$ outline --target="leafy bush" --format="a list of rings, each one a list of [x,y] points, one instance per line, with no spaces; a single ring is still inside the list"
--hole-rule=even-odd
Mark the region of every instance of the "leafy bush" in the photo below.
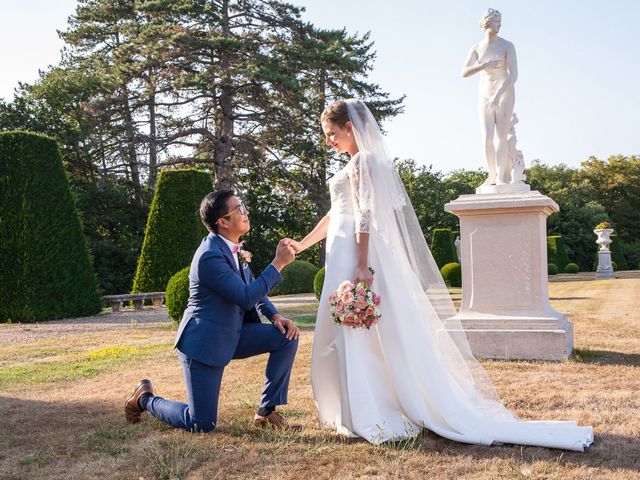
[[[564,242],[562,236],[547,236],[547,248],[548,262],[555,264],[560,272],[564,272],[565,267],[570,261],[567,255],[565,248]]]
[[[549,263],[548,266],[548,275],[556,275],[559,273],[559,269],[558,268],[555,264],[551,263]]]
[[[289,294],[314,292],[314,283],[315,277],[319,269],[309,262],[302,260],[295,260],[284,268],[281,273],[284,280],[276,286],[270,293],[272,295],[284,295]]]
[[[165,302],[169,315],[174,321],[179,322],[187,306],[189,295],[189,279],[190,267],[186,267],[173,275],[166,286]]]
[[[618,270],[618,266],[616,262],[614,261],[612,261],[611,264],[614,271],[617,271]]]
[[[443,278],[448,286],[453,287],[462,287],[461,267],[460,263],[455,262],[451,262],[442,267],[441,272]]]
[[[565,266],[565,273],[573,274],[577,274],[579,271],[579,267],[577,264],[573,263],[570,263]]]
[[[320,299],[323,287],[325,276],[325,267],[322,267],[316,274],[314,278],[314,285],[313,283],[315,295],[318,300]]]
[[[102,304],[97,288],[97,282],[74,198],[71,193],[57,143],[46,136],[25,132],[7,132],[0,135],[0,321],[27,322],[94,314],[100,311]]]
[[[610,235],[612,242],[609,246],[611,253],[611,258],[617,265],[619,270],[628,270],[629,268],[624,253],[625,249],[624,246],[624,242],[615,234]]]
[[[198,213],[200,203],[205,195],[211,191],[212,186],[209,174],[193,169],[162,171],[158,179],[154,197],[151,205],[141,252],[138,262],[132,293],[162,291],[172,276],[186,265],[190,264],[193,255],[202,239],[208,232],[201,222]]]
[[[437,265],[440,269],[449,263],[453,263],[458,261],[457,255],[451,230],[449,229],[434,229],[433,232],[430,248]]]

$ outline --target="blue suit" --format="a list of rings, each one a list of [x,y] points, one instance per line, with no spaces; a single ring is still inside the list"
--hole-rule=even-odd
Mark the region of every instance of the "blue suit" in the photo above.
[[[210,233],[195,252],[190,269],[190,296],[177,333],[175,344],[182,365],[188,400],[188,404],[166,400],[156,396],[145,398],[143,407],[156,417],[173,426],[193,431],[209,431],[215,428],[217,420],[218,397],[224,367],[233,359],[244,358],[270,352],[266,370],[266,380],[260,402],[260,407],[271,407],[287,403],[288,384],[297,347],[297,340],[288,340],[274,325],[261,323],[258,311],[270,320],[277,311],[266,295],[283,278],[273,265],[267,266],[259,277],[255,279],[247,265],[241,261],[239,271],[232,253],[222,238]]]

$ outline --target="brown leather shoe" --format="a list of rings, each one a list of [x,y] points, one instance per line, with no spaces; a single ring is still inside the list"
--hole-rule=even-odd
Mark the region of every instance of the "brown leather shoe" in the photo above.
[[[139,406],[138,401],[144,393],[148,393],[153,394],[153,387],[149,379],[143,379],[138,384],[134,390],[133,394],[127,399],[124,405],[126,422],[134,424],[140,421],[141,414],[144,410]]]
[[[284,417],[274,410],[272,413],[266,416],[263,416],[256,414],[254,418],[254,425],[260,427],[264,428],[268,426],[276,429],[298,431],[302,430],[302,424],[292,424],[288,422]]]

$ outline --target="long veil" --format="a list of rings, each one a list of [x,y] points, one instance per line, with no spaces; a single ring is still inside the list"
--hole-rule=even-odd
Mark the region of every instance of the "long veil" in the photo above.
[[[415,289],[419,295],[423,293],[437,315],[424,315],[424,321],[433,322],[431,329],[438,332],[433,347],[437,350],[441,363],[446,369],[454,390],[462,394],[481,411],[491,415],[493,419],[514,420],[514,415],[503,406],[486,372],[473,355],[468,341],[461,326],[454,318],[456,311],[440,272],[428,247],[413,207],[395,166],[377,122],[365,104],[358,99],[348,99],[346,103],[360,155],[366,158],[360,163],[366,166],[366,182],[359,182],[371,192],[359,196],[368,199],[367,209],[372,211],[371,220],[376,235],[380,236],[388,249],[396,255],[403,255],[421,284],[423,289]],[[407,298],[418,306],[425,305],[425,298]],[[452,331],[460,332],[455,335],[448,333]],[[448,328],[443,328],[446,319]],[[376,273],[384,276],[384,271]]]

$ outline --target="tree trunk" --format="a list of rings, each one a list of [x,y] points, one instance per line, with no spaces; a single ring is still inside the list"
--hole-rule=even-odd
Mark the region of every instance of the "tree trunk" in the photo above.
[[[156,123],[156,104],[155,86],[151,80],[149,85],[151,93],[149,97],[149,102],[148,106],[149,110],[149,157],[149,173],[148,186],[152,189],[154,188],[157,176],[157,156]]]
[[[232,79],[229,73],[231,64],[230,52],[224,50],[220,59],[220,71],[224,73],[220,83],[220,94],[217,100],[219,107],[216,123],[216,139],[214,143],[213,162],[215,175],[214,184],[216,189],[232,189],[235,184],[231,160],[234,131]],[[229,20],[229,0],[224,0],[222,5],[223,27],[223,37],[230,37]]]
[[[129,94],[127,85],[125,83],[122,87],[122,97],[123,119],[125,124],[126,140],[126,151],[131,177],[131,181],[133,185],[137,203],[142,205],[143,203],[140,178],[139,165],[137,157],[135,134],[135,129],[133,124],[131,111],[129,103]]]

